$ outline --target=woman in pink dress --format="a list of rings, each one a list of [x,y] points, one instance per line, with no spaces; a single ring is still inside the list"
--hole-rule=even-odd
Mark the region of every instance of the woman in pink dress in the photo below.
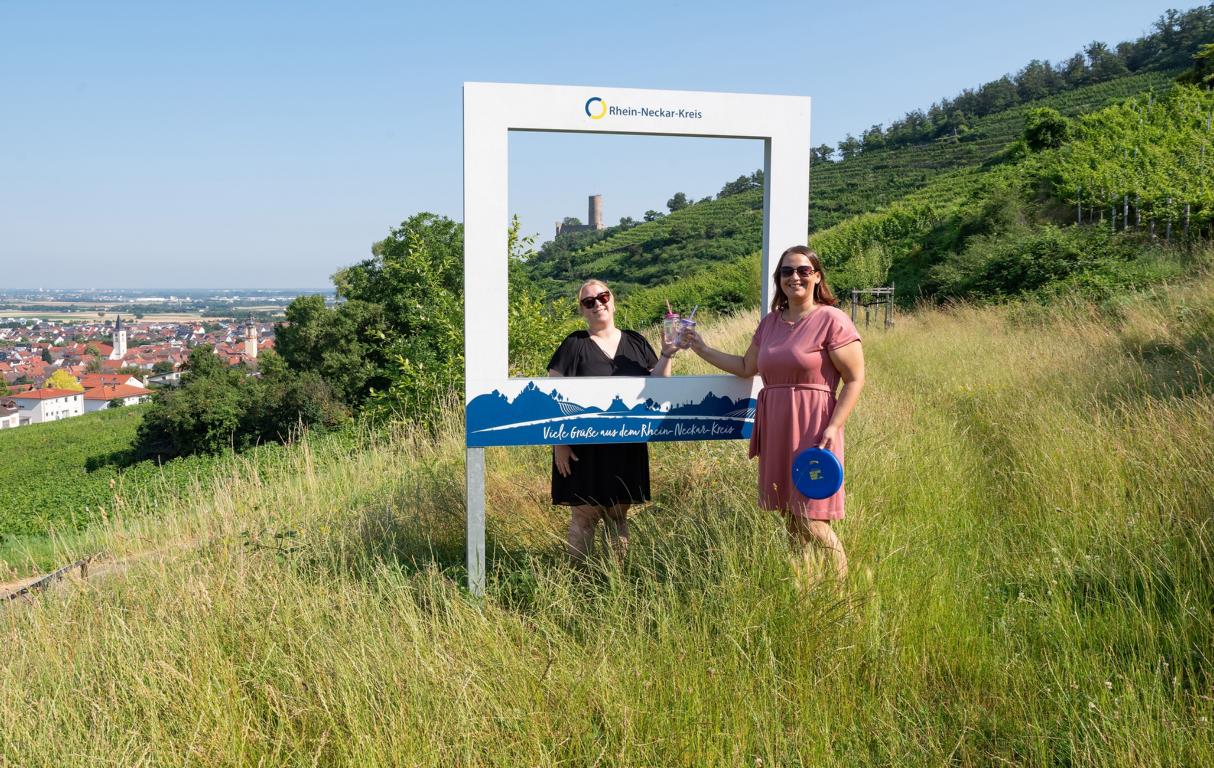
[[[816,446],[831,450],[842,464],[844,457],[844,426],[864,385],[864,361],[860,338],[848,315],[835,307],[837,302],[826,283],[820,258],[806,246],[794,246],[783,253],[773,273],[774,288],[771,312],[760,321],[746,354],[738,357],[709,347],[697,333],[689,332],[683,341],[711,365],[743,378],[760,374],[764,385],[760,392],[748,455],[759,458],[758,482],[760,506],[783,513],[789,535],[801,558],[798,570],[808,566],[815,549],[825,553],[840,580],[847,575],[847,561],[844,548],[830,522],[844,517],[844,487],[828,499],[807,499],[792,484],[791,468],[794,457],[804,449]]]

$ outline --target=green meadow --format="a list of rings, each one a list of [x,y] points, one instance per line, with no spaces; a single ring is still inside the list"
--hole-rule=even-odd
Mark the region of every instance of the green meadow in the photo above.
[[[488,594],[475,600],[463,589],[463,442],[459,408],[430,432],[402,425],[349,440],[305,441],[287,449],[271,482],[250,457],[225,457],[192,492],[164,499],[157,516],[115,516],[53,540],[58,562],[95,554],[90,576],[0,608],[0,765],[142,765],[1003,765],[1186,766],[1214,764],[1214,530],[1214,281],[1206,277],[1108,301],[958,305],[900,316],[893,331],[867,330],[868,383],[848,429],[848,517],[838,526],[852,562],[849,580],[801,590],[792,583],[780,522],[756,508],[753,467],[741,442],[662,444],[652,450],[655,501],[635,511],[632,549],[622,567],[605,558],[574,570],[560,556],[565,517],[547,503],[548,452],[539,448],[488,451]],[[726,347],[745,347],[757,316],[751,313],[717,320],[704,333]],[[681,371],[703,370],[680,355]]]

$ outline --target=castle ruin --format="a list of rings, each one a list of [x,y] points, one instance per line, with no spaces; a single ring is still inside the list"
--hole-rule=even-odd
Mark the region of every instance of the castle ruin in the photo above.
[[[555,235],[558,236],[563,233],[586,231],[599,231],[604,229],[602,213],[602,194],[589,195],[588,210],[588,224],[565,224],[559,221],[555,225]]]

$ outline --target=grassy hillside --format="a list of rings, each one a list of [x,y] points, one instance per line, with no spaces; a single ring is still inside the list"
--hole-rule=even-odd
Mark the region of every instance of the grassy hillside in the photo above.
[[[158,517],[163,506],[205,495],[232,459],[201,454],[159,465],[150,461],[129,464],[125,457],[147,405],[107,410],[55,422],[0,431],[0,560],[19,564],[22,571],[53,565],[57,559],[55,539],[97,522],[132,517]],[[267,479],[276,475],[287,449],[277,444],[258,447],[242,459]]]
[[[1214,210],[1207,155],[1214,157],[1214,138],[1209,121],[1214,102],[1210,94],[1185,86],[1162,97],[1146,93],[1090,113],[1071,126],[1071,139],[1057,148],[1028,151],[1023,145],[1003,154],[1000,163],[952,171],[877,212],[856,216],[812,236],[809,244],[824,255],[833,282],[843,289],[895,282],[904,299],[995,298],[1026,291],[1061,293],[1077,287],[1096,297],[1178,276],[1209,260],[1208,241],[1201,241]],[[1079,201],[1084,201],[1083,226],[1074,226]]]
[[[1034,108],[1051,107],[1069,117],[1085,114],[1146,91],[1162,95],[1173,87],[1175,73],[1155,72],[1129,76],[1045,98],[975,120],[966,133],[928,143],[890,149],[867,151],[845,161],[815,165],[811,173],[810,232],[819,232],[857,215],[878,210],[926,186],[943,175],[961,169],[978,169],[998,159],[1008,145],[1021,137],[1027,113]]]
[[[104,549],[87,586],[70,585],[0,611],[0,641],[9,653],[0,670],[0,763],[45,767],[100,760],[119,764],[700,765],[1199,765],[1214,762],[1213,664],[1214,501],[1214,280],[1208,279],[1095,307],[1084,303],[953,308],[904,316],[895,331],[866,336],[869,382],[848,430],[848,518],[838,527],[853,560],[851,581],[801,594],[791,585],[781,525],[755,508],[754,470],[741,443],[692,443],[654,447],[655,502],[635,514],[634,548],[621,571],[602,563],[585,575],[570,571],[557,556],[564,517],[546,504],[547,451],[493,449],[488,456],[490,580],[486,599],[473,602],[462,593],[463,430],[455,410],[436,436],[405,428],[364,450],[334,445],[291,449],[281,478],[265,483],[252,464],[231,458],[214,490],[166,506],[163,519],[113,522],[61,543],[63,559]],[[752,316],[706,327],[705,334],[728,348],[746,345]],[[699,370],[680,356],[679,371]]]
[[[0,541],[9,534],[39,532],[57,528],[72,529],[127,508],[126,499],[152,489],[160,477],[151,467],[141,467],[125,473],[106,459],[129,448],[146,405],[101,411],[76,418],[0,432],[0,511]]]
[[[811,171],[810,231],[817,233],[864,214],[875,212],[907,198],[957,200],[968,188],[955,182],[977,178],[1020,136],[1028,110],[1050,106],[1069,116],[1087,113],[1143,92],[1166,93],[1173,85],[1173,72],[1134,75],[1045,98],[975,120],[966,133],[924,144],[864,152],[845,161],[817,164]],[[735,264],[760,248],[762,233],[762,192],[755,190],[697,203],[655,221],[627,228],[614,228],[608,233],[584,233],[589,244],[553,259],[537,258],[528,265],[529,277],[553,296],[567,295],[589,274],[611,281],[623,293],[672,282],[720,264]]]

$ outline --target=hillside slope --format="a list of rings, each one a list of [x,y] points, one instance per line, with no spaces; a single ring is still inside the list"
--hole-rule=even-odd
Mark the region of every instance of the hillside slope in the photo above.
[[[365,448],[297,446],[283,474],[269,482],[235,459],[221,488],[165,505],[163,520],[113,523],[62,543],[65,561],[101,548],[116,566],[100,581],[64,587],[0,611],[0,641],[9,653],[0,670],[0,762],[32,767],[99,761],[121,764],[700,765],[935,765],[939,764],[1198,765],[1214,763],[1212,676],[1214,572],[1209,514],[1214,505],[1214,281],[1129,298],[1106,313],[1083,303],[952,309],[911,314],[892,332],[865,337],[870,380],[848,428],[848,517],[838,526],[853,564],[850,583],[799,593],[789,582],[783,529],[754,505],[754,469],[741,442],[662,444],[653,449],[654,503],[637,511],[627,566],[571,571],[558,556],[564,513],[546,503],[549,453],[541,448],[491,450],[488,455],[489,596],[478,602],[463,594],[463,445],[457,409],[437,433],[406,428]],[[705,329],[727,349],[747,342],[752,315]]]
[[[893,203],[931,188],[928,196],[955,196],[948,186],[956,178],[968,179],[989,168],[1020,135],[1029,109],[1051,106],[1066,115],[1084,114],[1146,90],[1161,94],[1171,89],[1173,73],[1155,72],[1125,77],[1045,98],[975,120],[965,136],[883,150],[872,150],[840,162],[816,164],[811,170],[810,232],[820,232],[853,218],[884,209]],[[762,190],[753,190],[694,204],[653,221],[588,237],[590,244],[554,259],[534,258],[527,266],[528,277],[552,297],[567,295],[590,274],[611,281],[624,295],[640,288],[671,283],[720,264],[736,262],[759,249],[762,235]]]

